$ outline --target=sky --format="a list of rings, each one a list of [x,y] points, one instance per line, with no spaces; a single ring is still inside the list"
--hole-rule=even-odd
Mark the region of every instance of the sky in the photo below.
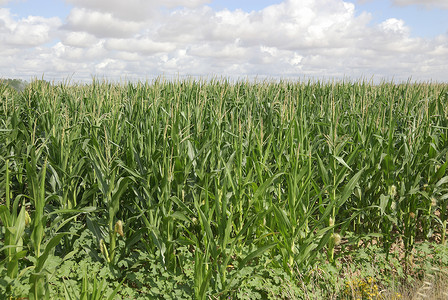
[[[17,78],[27,80],[34,78],[59,81],[89,82],[94,77],[113,81],[134,80],[146,80],[161,76],[171,78],[190,76],[205,78],[222,77],[238,79],[257,78],[280,79],[328,79],[418,81],[448,82],[448,0],[207,0],[7,0],[0,0],[0,78]]]

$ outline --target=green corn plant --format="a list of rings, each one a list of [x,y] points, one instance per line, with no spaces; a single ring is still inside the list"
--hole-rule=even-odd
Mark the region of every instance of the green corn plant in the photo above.
[[[282,268],[296,284],[295,269],[307,274],[311,267],[323,259],[336,262],[340,252],[366,245],[358,241],[376,238],[388,256],[391,246],[402,239],[409,254],[417,241],[441,236],[441,243],[446,243],[448,118],[446,86],[435,84],[345,82],[259,82],[218,80],[167,80],[160,78],[151,83],[121,84],[95,80],[89,85],[71,85],[34,81],[21,95],[0,90],[0,161],[6,165],[0,167],[0,212],[2,227],[1,254],[9,275],[16,278],[32,273],[33,298],[48,297],[47,276],[53,252],[62,257],[77,240],[76,235],[63,235],[72,223],[83,230],[87,227],[97,238],[104,258],[116,274],[138,251],[142,256],[156,254],[167,274],[184,274],[194,264],[193,290],[196,298],[220,298],[236,289],[239,271],[269,258],[265,268]],[[89,297],[99,297],[105,289],[100,280],[96,282],[97,293],[83,293]],[[191,261],[186,263],[179,255],[178,247],[188,248]],[[34,264],[21,269],[24,254],[32,255]],[[30,228],[22,229],[27,210],[31,216]],[[66,297],[80,297],[79,293],[67,286]],[[351,237],[338,246],[340,236]],[[120,237],[125,231],[127,236],[123,242]]]
[[[332,227],[339,222],[337,219],[339,210],[350,197],[358,182],[364,169],[362,169],[355,173],[345,185],[342,184],[349,173],[345,169],[351,169],[348,164],[352,160],[349,158],[346,163],[341,156],[337,155],[339,151],[337,147],[331,158],[332,162],[327,170],[319,156],[317,156],[319,164],[319,169],[325,186],[330,187],[330,190],[328,194],[328,202],[326,208],[321,210],[323,217],[326,217],[328,221],[328,226]],[[334,245],[330,242],[328,250],[328,257],[330,261],[334,261]],[[329,169],[332,173],[332,181],[330,181],[330,177],[328,173]],[[341,164],[343,168],[339,169],[339,164]],[[334,235],[334,228],[332,231]]]
[[[35,258],[35,263],[30,278],[31,287],[28,295],[29,299],[50,299],[50,292],[47,277],[47,269],[46,271],[47,260],[66,233],[56,233],[51,237],[44,239],[47,220],[49,215],[45,213],[45,208],[47,200],[45,187],[46,169],[47,162],[45,161],[38,173],[38,152],[31,147],[30,160],[26,162],[27,177],[29,184],[30,198],[34,207],[34,211],[31,215],[31,234],[30,238],[33,249],[33,253]]]
[[[108,151],[104,156],[96,137],[92,136],[91,141],[93,145],[88,154],[94,171],[95,178],[102,195],[107,215],[107,225],[108,241],[107,249],[104,243],[102,235],[97,236],[101,249],[106,261],[113,266],[115,262],[117,235],[122,235],[119,229],[122,221],[116,219],[116,215],[120,207],[121,196],[126,192],[130,179],[129,177],[121,177],[117,178],[119,174],[119,163],[115,157]]]
[[[69,128],[64,127],[68,125],[61,126],[62,133],[59,135],[53,135],[49,137],[50,142],[47,147],[49,164],[48,166],[50,178],[50,192],[57,198],[60,208],[71,209],[79,207],[80,203],[78,203],[86,189],[84,187],[86,179],[85,178],[88,168],[86,168],[87,160],[82,149],[82,142],[86,139],[80,136],[80,125]]]
[[[118,293],[124,280],[118,284],[116,288],[108,295],[105,284],[106,283],[104,279],[100,282],[98,280],[96,276],[88,276],[86,271],[85,271],[82,279],[80,288],[79,293],[71,286],[64,280],[64,290],[66,299],[75,300],[73,299],[88,300],[104,300],[102,299],[111,300],[115,299]],[[89,282],[93,282],[90,286]]]
[[[226,293],[231,288],[230,283],[234,281],[238,273],[247,263],[273,248],[277,244],[273,243],[268,243],[259,247],[247,254],[241,257],[239,261],[234,261],[234,257],[245,244],[242,240],[248,235],[252,226],[268,212],[253,216],[249,219],[245,220],[244,225],[236,234],[233,238],[231,235],[232,219],[225,211],[228,203],[224,197],[221,190],[218,189],[215,200],[215,205],[219,203],[219,207],[215,206],[217,212],[215,217],[213,210],[205,211],[201,207],[199,199],[195,198],[195,208],[198,213],[199,222],[202,230],[191,238],[195,243],[197,256],[195,256],[195,294],[201,299],[206,296],[208,287],[211,286],[218,296]],[[229,266],[233,266],[236,271],[230,278],[227,274]],[[211,224],[216,224],[216,234],[212,228]]]
[[[7,270],[7,276],[12,279],[16,278],[18,275],[19,260],[25,256],[27,252],[23,247],[23,237],[26,225],[29,224],[29,216],[25,209],[24,203],[20,203],[20,197],[17,197],[11,205],[10,177],[9,172],[9,160],[6,160],[5,165],[6,169],[5,176],[5,184],[6,188],[5,195],[5,204],[0,205],[0,219],[5,229],[5,233],[3,247],[0,251],[4,251],[6,258],[5,262]]]
[[[195,299],[205,300],[207,297],[208,287],[209,287],[213,269],[208,265],[209,257],[209,253],[203,253],[198,249],[195,253],[194,282],[194,287]]]

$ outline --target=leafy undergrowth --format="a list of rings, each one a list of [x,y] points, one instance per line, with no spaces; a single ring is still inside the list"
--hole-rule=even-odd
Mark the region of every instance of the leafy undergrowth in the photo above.
[[[388,259],[381,248],[372,244],[353,252],[348,256],[341,258],[338,262],[338,282],[332,286],[338,287],[331,299],[448,299],[448,289],[444,284],[448,279],[448,251],[446,246],[429,242],[417,243],[415,248],[408,254],[403,253],[402,249],[396,247],[394,251],[389,254]]]
[[[262,255],[237,272],[228,265],[229,283],[225,291],[215,291],[208,285],[208,299],[381,299],[446,299],[448,291],[444,284],[448,279],[448,250],[446,246],[429,242],[417,243],[413,251],[404,256],[397,246],[387,257],[382,248],[374,242],[368,242],[359,247],[339,247],[334,264],[328,262],[325,253],[318,255],[319,263],[305,271],[294,267],[289,274],[282,268],[280,255],[274,258],[266,254]],[[48,260],[49,279],[51,299],[81,299],[83,294],[90,296],[82,299],[105,299],[110,296],[115,299],[194,299],[194,254],[190,247],[180,247],[177,254],[179,262],[182,266],[181,271],[174,273],[165,269],[159,254],[150,254],[142,249],[143,244],[137,243],[132,248],[126,248],[126,240],[120,240],[117,247],[123,251],[116,266],[112,268],[103,262],[97,250],[95,235],[78,224],[70,230],[74,237],[73,251],[65,255],[57,251],[63,248],[63,243]],[[29,279],[32,271],[25,265],[19,267],[24,270],[18,278],[13,280],[8,278],[6,268],[0,269],[0,295],[6,296],[8,288],[10,299],[20,299],[26,296],[30,288]],[[25,257],[23,261],[32,264],[32,257]],[[102,297],[94,297],[95,293]]]

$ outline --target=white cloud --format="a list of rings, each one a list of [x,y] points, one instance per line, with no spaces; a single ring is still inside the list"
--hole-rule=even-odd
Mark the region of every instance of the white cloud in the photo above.
[[[158,31],[161,39],[168,40],[174,39],[180,42],[192,42],[200,40],[207,41],[225,41],[231,43],[238,37],[245,46],[256,46],[261,43],[268,46],[290,49],[318,47],[332,45],[343,44],[364,35],[363,29],[370,20],[370,15],[362,14],[358,17],[354,17],[354,5],[337,0],[304,1],[290,0],[277,5],[270,6],[261,11],[247,13],[240,10],[234,11],[225,10],[216,12],[209,8],[176,11],[166,18],[166,22]]]
[[[64,44],[69,46],[85,48],[94,45],[97,41],[98,43],[98,38],[86,32],[69,32],[69,33],[65,35],[62,39]]]
[[[65,60],[75,62],[81,62],[79,61],[88,62],[94,62],[108,56],[109,52],[105,49],[103,41],[99,41],[91,46],[87,48],[74,47],[69,45],[66,45],[60,42],[53,46],[52,50],[54,53],[55,58],[61,59],[63,61]]]
[[[448,1],[444,0],[393,0],[393,4],[401,6],[414,5],[421,5],[425,6],[429,8],[437,8],[448,9]]]
[[[74,8],[67,18],[67,24],[64,29],[78,31],[84,31],[101,38],[104,37],[124,37],[131,36],[139,31],[142,25],[137,22],[122,20],[113,16],[113,14],[106,12],[95,11],[82,8]]]
[[[386,20],[380,24],[381,29],[385,32],[401,35],[408,35],[410,31],[409,30],[405,25],[404,21],[399,19],[391,18]]]
[[[170,52],[176,48],[175,44],[163,42],[158,42],[153,40],[149,38],[132,38],[130,39],[112,39],[108,40],[106,44],[106,48],[113,50],[117,50],[129,52],[134,52],[148,55],[156,53],[165,52]]]
[[[166,0],[162,1],[150,0],[125,0],[127,1],[119,0],[66,0],[70,3],[79,8],[85,8],[89,10],[100,11],[111,14],[115,17],[126,20],[139,21],[143,21],[156,15],[159,9],[163,7],[170,9],[171,8],[179,7],[194,8],[210,2],[210,0]]]
[[[0,40],[4,47],[6,46],[19,47],[25,47],[36,46],[50,42],[56,35],[56,31],[61,24],[61,20],[58,18],[46,18],[35,16],[28,16],[27,18],[23,18],[19,20],[15,20],[11,15],[8,9],[0,8]]]
[[[448,36],[442,36],[432,39],[413,38],[404,20],[390,18],[379,24],[372,24],[370,13],[355,12],[355,5],[341,0],[286,0],[258,11],[226,10],[217,11],[206,5],[206,0],[173,0],[164,2],[152,0],[106,1],[70,0],[74,7],[62,25],[60,20],[33,17],[17,20],[5,9],[0,9],[0,72],[11,77],[33,74],[38,76],[43,73],[60,78],[76,72],[74,78],[89,80],[91,75],[104,75],[114,80],[123,76],[142,78],[152,75],[218,75],[238,77],[264,75],[271,77],[335,76],[339,77],[348,76],[355,78],[362,76],[392,77],[406,79],[410,76],[414,78],[448,80]]]

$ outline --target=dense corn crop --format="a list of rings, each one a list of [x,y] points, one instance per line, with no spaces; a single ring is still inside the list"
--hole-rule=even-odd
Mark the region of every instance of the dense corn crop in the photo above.
[[[189,289],[196,299],[225,295],[235,288],[238,275],[246,266],[255,265],[264,257],[265,268],[279,267],[293,278],[300,272],[303,276],[323,258],[330,263],[335,260],[343,244],[358,246],[361,239],[374,237],[387,254],[394,243],[400,241],[406,256],[418,240],[434,239],[441,244],[446,242],[448,187],[448,87],[442,84],[410,83],[400,84],[384,83],[376,85],[363,82],[230,82],[226,80],[195,80],[167,81],[161,79],[148,83],[117,84],[95,81],[88,85],[51,84],[40,81],[33,82],[20,94],[4,86],[0,86],[0,209],[1,223],[0,240],[2,273],[10,282],[26,277],[29,284],[29,299],[42,299],[52,294],[48,281],[52,266],[50,258],[67,259],[82,231],[90,231],[94,239],[90,252],[113,271],[126,269],[121,262],[130,259],[135,251],[155,254],[166,271],[175,274],[192,272],[194,278]],[[123,276],[123,285],[131,285],[131,279]],[[69,230],[77,225],[77,232]]]

